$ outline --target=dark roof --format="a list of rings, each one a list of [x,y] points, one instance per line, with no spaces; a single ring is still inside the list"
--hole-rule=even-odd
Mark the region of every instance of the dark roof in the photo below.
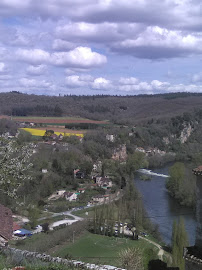
[[[13,224],[12,211],[8,208],[0,204],[0,236],[1,236],[7,240],[8,240],[12,238],[13,228]]]
[[[185,248],[185,253],[184,255],[185,259],[196,263],[202,265],[202,250],[199,248],[195,246],[193,246]]]
[[[202,175],[202,165],[192,170],[195,175]]]

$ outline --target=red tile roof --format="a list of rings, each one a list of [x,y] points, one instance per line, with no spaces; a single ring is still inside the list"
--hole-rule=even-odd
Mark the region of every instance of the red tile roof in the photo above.
[[[15,222],[13,222],[13,231],[21,229],[21,226]]]
[[[192,170],[195,175],[202,175],[202,165]]]
[[[12,238],[13,228],[13,224],[12,211],[8,208],[0,204],[0,236],[1,236],[7,240],[8,240]]]

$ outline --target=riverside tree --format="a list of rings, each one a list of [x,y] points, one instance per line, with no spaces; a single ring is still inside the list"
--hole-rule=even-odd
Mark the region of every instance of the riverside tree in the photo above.
[[[191,175],[186,171],[185,166],[182,162],[177,162],[170,168],[169,173],[170,176],[166,184],[166,186],[172,197],[174,197],[180,204],[190,206],[194,206],[195,202],[195,184]]]
[[[184,220],[180,217],[178,224],[175,220],[173,223],[172,238],[172,254],[173,266],[178,267],[181,269],[179,270],[184,270],[185,268],[185,262],[183,256],[183,251],[184,247],[188,246],[188,237],[185,228],[184,224]]]

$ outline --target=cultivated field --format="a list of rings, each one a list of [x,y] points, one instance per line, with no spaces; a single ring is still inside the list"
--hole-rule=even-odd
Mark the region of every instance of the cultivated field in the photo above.
[[[40,136],[40,137],[44,136],[45,132],[46,129],[42,129],[28,128],[21,128],[21,129],[26,131],[30,133],[34,136]],[[58,135],[62,134],[64,136],[75,136],[82,137],[85,135],[82,133],[77,133],[77,131],[65,132],[58,132],[53,129],[55,134]]]
[[[40,124],[53,124],[57,125],[58,124],[63,125],[73,123],[83,123],[96,124],[100,125],[109,124],[109,122],[107,121],[97,121],[88,119],[72,117],[12,117],[12,120],[19,122],[28,122]]]

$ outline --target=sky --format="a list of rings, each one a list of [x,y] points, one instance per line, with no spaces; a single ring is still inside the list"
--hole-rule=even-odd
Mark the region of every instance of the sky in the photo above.
[[[201,0],[89,0],[0,0],[0,92],[18,91],[29,94],[50,95],[95,95],[99,94],[110,95],[127,95],[150,94],[177,92],[202,92],[202,5]]]

